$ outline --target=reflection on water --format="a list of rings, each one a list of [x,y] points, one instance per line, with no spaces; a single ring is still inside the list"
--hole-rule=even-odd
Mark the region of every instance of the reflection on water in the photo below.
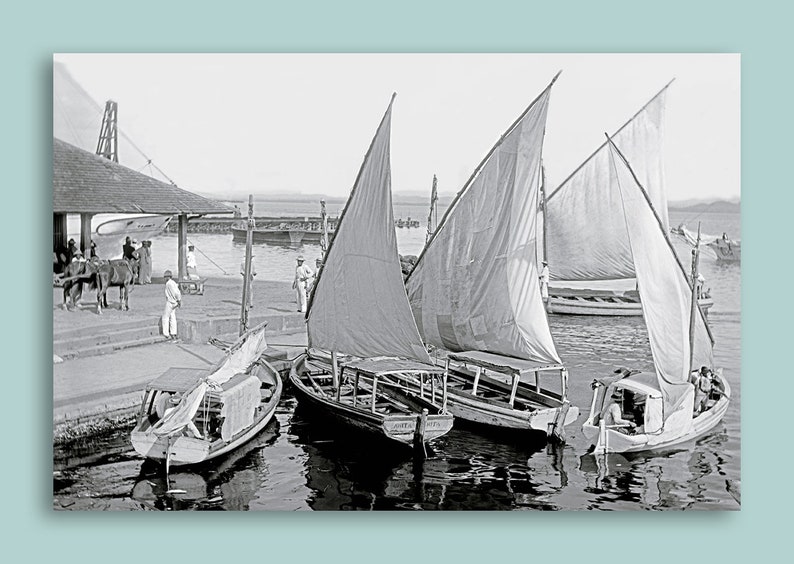
[[[530,443],[526,437],[483,432],[458,425],[433,445],[428,460],[413,460],[410,453],[374,449],[370,443],[312,418],[287,391],[272,423],[254,441],[223,459],[189,470],[174,469],[166,483],[162,468],[142,461],[130,448],[126,431],[55,454],[54,507],[60,509],[111,509],[331,510],[588,509],[613,510],[638,509],[737,509],[740,505],[740,402],[740,269],[735,266],[719,266],[705,254],[700,264],[716,302],[708,318],[716,341],[715,360],[732,387],[732,401],[723,422],[709,435],[672,451],[651,455],[584,455],[589,445],[579,430],[583,417],[566,429],[569,443],[558,448]],[[559,353],[570,370],[569,389],[570,401],[585,413],[590,403],[592,378],[611,373],[618,365],[649,371],[653,367],[646,329],[642,317],[608,318],[575,316],[550,316],[550,325]],[[254,251],[261,278],[292,280],[295,256],[299,251],[309,256],[320,248],[259,246]],[[197,244],[236,276],[244,248],[231,243],[231,235],[196,235]],[[422,248],[424,230],[397,230],[400,250]],[[738,215],[728,219],[737,226],[719,227],[729,221],[704,215],[703,231],[738,233]],[[688,264],[688,249],[676,246],[683,263]],[[671,223],[682,221],[671,213]]]

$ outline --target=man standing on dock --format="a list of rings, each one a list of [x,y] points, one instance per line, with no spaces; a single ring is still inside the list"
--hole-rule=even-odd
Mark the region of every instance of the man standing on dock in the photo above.
[[[177,332],[176,309],[181,306],[181,300],[182,296],[177,283],[173,280],[171,270],[165,270],[164,277],[166,282],[165,287],[165,294],[166,300],[165,309],[162,318],[162,331],[164,336],[173,342],[178,342]]]
[[[304,264],[304,257],[300,254],[297,258],[297,265],[293,287],[297,292],[298,311],[305,313],[307,310],[307,295],[308,283],[312,278],[314,273],[312,272],[311,268]]]
[[[187,259],[186,265],[187,269],[187,278],[192,279],[198,279],[200,278],[197,272],[197,262],[195,254],[195,248],[193,245],[189,245],[186,259]]]

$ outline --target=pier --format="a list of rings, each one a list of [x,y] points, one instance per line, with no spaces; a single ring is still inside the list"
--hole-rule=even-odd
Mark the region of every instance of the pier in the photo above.
[[[126,424],[138,410],[146,384],[171,367],[205,368],[221,358],[223,351],[207,342],[212,337],[229,343],[238,336],[242,289],[242,277],[207,279],[204,295],[183,294],[182,305],[177,311],[179,344],[167,342],[161,334],[159,325],[165,302],[163,278],[154,278],[151,285],[136,285],[129,298],[130,311],[120,311],[118,304],[118,293],[109,291],[109,308],[103,308],[102,316],[96,313],[95,292],[85,290],[76,310],[62,309],[63,294],[61,288],[53,288],[53,434],[56,443]],[[251,326],[267,321],[266,339],[278,346],[271,346],[266,355],[280,368],[289,368],[285,360],[294,357],[306,344],[304,315],[296,312],[295,295],[289,283],[262,280],[253,283],[254,308],[248,313]]]

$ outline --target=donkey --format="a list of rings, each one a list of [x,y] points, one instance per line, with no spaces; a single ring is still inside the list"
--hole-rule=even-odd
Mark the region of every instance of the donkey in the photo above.
[[[120,305],[122,311],[129,310],[128,299],[131,288],[137,278],[139,265],[137,260],[130,261],[126,259],[120,259],[99,263],[97,267],[96,275],[91,281],[91,287],[97,286],[97,313],[102,314],[102,303],[106,308],[108,305],[106,293],[110,286],[118,286],[120,294]]]
[[[95,272],[87,261],[75,261],[65,265],[63,272],[63,300],[62,309],[69,309],[69,301],[71,300],[72,307],[76,307],[78,301],[82,298],[83,283],[93,277]]]

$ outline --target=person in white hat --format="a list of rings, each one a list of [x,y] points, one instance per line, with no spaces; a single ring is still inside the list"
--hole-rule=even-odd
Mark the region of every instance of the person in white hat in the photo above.
[[[192,279],[199,279],[200,277],[197,272],[197,262],[195,252],[195,247],[189,244],[186,258],[187,278]]]
[[[307,309],[308,293],[307,293],[309,281],[312,279],[314,274],[310,267],[304,263],[304,257],[300,255],[296,258],[297,264],[293,286],[297,293],[297,299],[298,309],[297,311],[306,313]]]
[[[176,309],[180,307],[182,296],[178,284],[174,281],[170,270],[165,270],[164,277],[166,282],[165,287],[165,294],[166,300],[165,309],[162,318],[162,331],[164,336],[173,342],[178,342],[177,331]]]

